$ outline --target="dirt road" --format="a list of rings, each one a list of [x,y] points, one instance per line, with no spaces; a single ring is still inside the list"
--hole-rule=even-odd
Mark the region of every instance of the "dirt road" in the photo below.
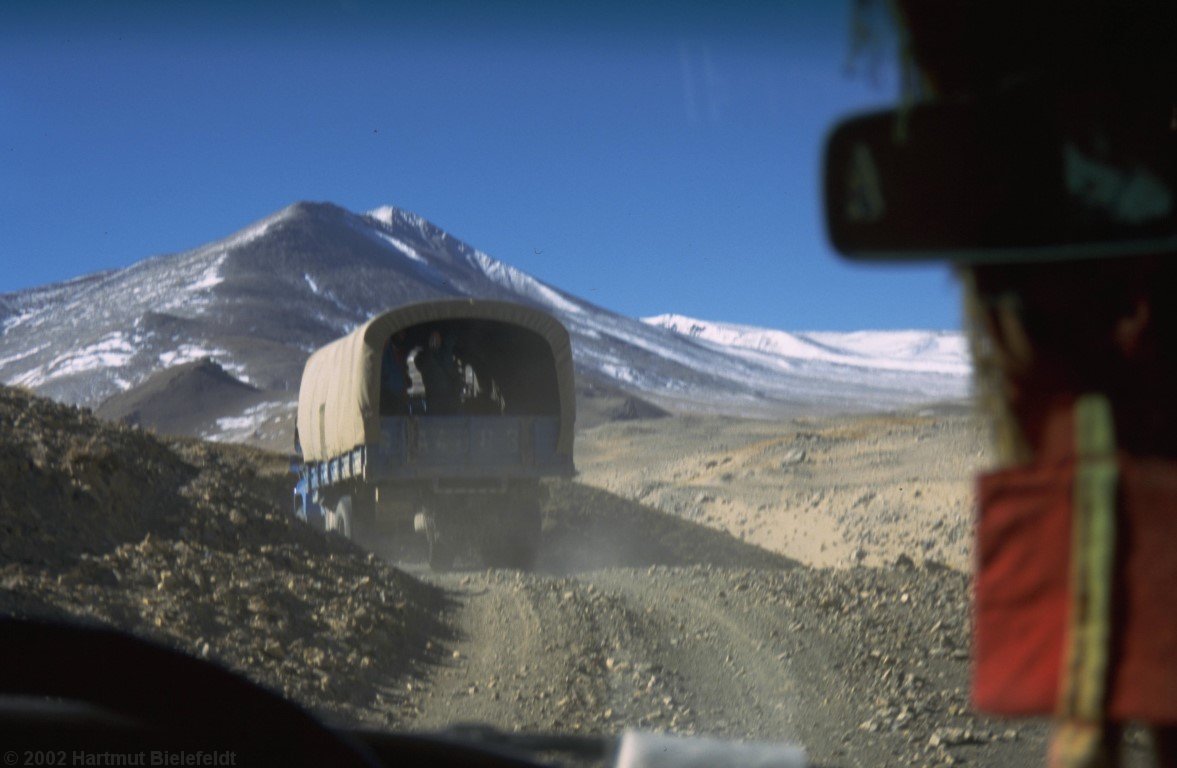
[[[886,568],[814,569],[768,553],[706,527],[654,512],[608,493],[571,484],[554,495],[545,524],[545,554],[540,574],[476,570],[440,575],[429,574],[420,553],[398,553],[400,567],[446,591],[454,636],[439,649],[440,663],[421,667],[400,696],[393,716],[396,726],[429,731],[462,722],[489,724],[508,731],[616,734],[628,728],[739,739],[790,741],[804,745],[817,766],[943,765],[963,761],[973,765],[1040,766],[1044,748],[1044,728],[979,719],[968,711],[968,584],[963,573],[903,563]],[[580,518],[573,510],[587,504],[596,511]]]
[[[832,767],[972,765],[1016,768],[1043,765],[1046,725],[975,716],[968,704],[970,608],[968,576],[958,570],[903,559],[883,567],[814,568],[761,549],[707,526],[658,512],[602,490],[576,484],[555,485],[545,516],[544,551],[538,574],[475,570],[442,575],[429,574],[421,553],[398,552],[400,566],[447,593],[454,636],[441,650],[441,664],[423,667],[400,699],[396,726],[429,731],[459,722],[490,724],[507,731],[616,734],[630,728],[736,739],[789,741],[803,745],[815,766]],[[1128,766],[1146,766],[1139,737],[1130,740]]]
[[[882,571],[824,572],[802,568],[779,571],[657,566],[645,569],[609,569],[568,576],[532,576],[498,571],[430,577],[454,598],[453,621],[459,632],[438,665],[411,683],[402,701],[401,726],[431,730],[457,722],[476,722],[530,732],[616,733],[630,728],[741,739],[788,740],[804,745],[817,766],[934,765],[962,761],[977,765],[1010,766],[1042,764],[1043,730],[981,720],[967,713],[967,626],[935,619],[947,604],[963,602],[965,585],[957,574]]]

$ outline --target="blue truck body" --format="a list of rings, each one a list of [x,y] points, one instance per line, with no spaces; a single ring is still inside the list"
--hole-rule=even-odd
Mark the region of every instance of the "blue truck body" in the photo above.
[[[555,416],[412,416],[382,417],[380,442],[364,445],[326,461],[296,464],[298,479],[294,489],[294,513],[298,518],[321,529],[325,516],[322,502],[331,489],[358,482],[393,485],[415,481],[428,483],[436,491],[465,488],[480,482],[489,487],[519,481],[574,474],[571,458],[556,451],[560,422]]]

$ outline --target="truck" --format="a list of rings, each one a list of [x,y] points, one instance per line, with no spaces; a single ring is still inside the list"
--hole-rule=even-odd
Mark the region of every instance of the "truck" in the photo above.
[[[472,551],[491,567],[531,569],[538,553],[545,478],[572,476],[575,400],[570,334],[556,318],[534,307],[509,302],[473,299],[449,299],[408,304],[382,313],[313,353],[306,363],[300,386],[295,436],[297,481],[293,493],[294,516],[327,532],[361,541],[380,525],[386,530],[421,533],[426,537],[429,567],[440,572],[452,568],[456,557]],[[430,379],[428,365],[443,370],[447,387]]]

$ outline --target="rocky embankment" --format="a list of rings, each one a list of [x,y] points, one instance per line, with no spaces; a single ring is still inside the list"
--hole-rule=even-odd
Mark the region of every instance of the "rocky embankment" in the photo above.
[[[222,663],[330,718],[387,724],[384,701],[401,693],[400,680],[430,662],[442,634],[443,595],[348,542],[314,533],[285,514],[290,482],[276,457],[247,449],[193,441],[161,440],[139,430],[101,421],[86,411],[62,405],[0,386],[0,613],[58,617],[111,624]]]

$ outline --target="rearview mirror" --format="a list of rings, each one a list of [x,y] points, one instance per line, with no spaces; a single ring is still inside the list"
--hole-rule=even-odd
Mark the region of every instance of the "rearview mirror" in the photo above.
[[[968,103],[933,103],[852,118],[837,126],[827,140],[824,176],[824,200],[829,238],[840,253],[859,260],[910,260],[940,258],[963,261],[1014,261],[1047,258],[1077,258],[1177,250],[1177,138],[1165,109],[1133,111],[1067,111],[1023,102],[1019,109],[983,109]]]

